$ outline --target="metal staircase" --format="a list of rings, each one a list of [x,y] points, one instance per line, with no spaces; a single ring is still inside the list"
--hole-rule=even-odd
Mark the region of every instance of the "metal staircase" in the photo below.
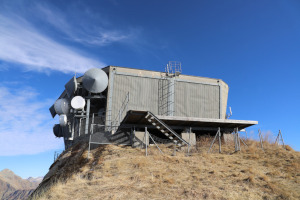
[[[184,140],[173,130],[168,126],[161,120],[158,118],[152,113],[148,111],[146,116],[145,117],[148,121],[149,122],[154,126],[161,132],[171,140],[177,145],[180,147],[183,146],[188,145],[189,147],[189,143]]]

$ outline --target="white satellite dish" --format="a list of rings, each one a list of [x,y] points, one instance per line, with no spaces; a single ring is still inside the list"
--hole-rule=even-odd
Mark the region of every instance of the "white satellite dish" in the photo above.
[[[58,99],[54,104],[54,108],[56,113],[59,115],[64,114],[68,114],[70,110],[70,105],[68,100],[64,98],[60,99]]]
[[[71,101],[71,105],[73,109],[74,108],[75,110],[79,109],[83,109],[85,105],[85,99],[83,97],[79,96],[75,96]]]
[[[108,79],[107,74],[102,70],[97,68],[93,68],[87,71],[86,71],[82,78],[82,83],[84,88],[88,91],[92,93],[100,93],[104,91],[107,88],[108,84]]]
[[[67,116],[65,115],[60,115],[59,118],[59,122],[60,126],[66,126],[67,124]]]

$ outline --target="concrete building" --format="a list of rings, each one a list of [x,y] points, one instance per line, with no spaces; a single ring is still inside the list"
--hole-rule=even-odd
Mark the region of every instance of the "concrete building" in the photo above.
[[[60,124],[54,125],[54,134],[58,137],[64,137],[66,148],[71,145],[79,138],[85,138],[91,134],[93,141],[100,143],[112,143],[133,145],[138,140],[143,141],[145,129],[159,142],[174,142],[180,146],[195,142],[197,135],[211,133],[215,133],[220,126],[222,132],[233,132],[234,128],[242,129],[258,123],[256,121],[234,120],[226,119],[226,113],[228,94],[228,85],[220,79],[209,78],[185,75],[181,74],[181,65],[175,62],[169,64],[166,72],[161,72],[113,66],[109,66],[102,69],[107,76],[107,82],[102,82],[105,78],[102,72],[98,75],[99,68],[90,70],[83,76],[78,78],[74,77],[65,85],[65,90],[50,110],[53,117],[57,114],[60,114]],[[78,103],[80,98],[82,102],[81,108],[74,104]],[[105,88],[99,90],[99,86]]]

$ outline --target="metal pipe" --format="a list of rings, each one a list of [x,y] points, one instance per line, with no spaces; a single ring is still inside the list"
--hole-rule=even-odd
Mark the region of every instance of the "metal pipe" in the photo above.
[[[79,122],[79,132],[78,130],[79,133],[79,137],[81,134],[81,121],[82,119],[80,117]]]
[[[85,134],[88,134],[89,125],[89,121],[90,107],[90,99],[87,99],[87,109],[86,114],[87,112],[86,119],[85,130]]]
[[[163,153],[157,144],[152,137],[150,133],[149,136],[152,140],[161,153],[162,155]]]
[[[189,155],[190,145],[191,141],[190,140],[191,130],[191,126],[189,129],[189,138],[188,151],[188,157]]]
[[[285,147],[284,141],[282,135],[281,130],[280,129],[279,131],[283,145],[284,149]]]
[[[91,138],[91,134],[89,138],[89,142],[88,155],[88,160],[89,158],[90,150]]]
[[[79,118],[86,118],[86,116],[84,115],[74,115],[74,117]]]
[[[94,132],[94,114],[93,112],[92,119],[91,130],[91,134],[95,133]]]

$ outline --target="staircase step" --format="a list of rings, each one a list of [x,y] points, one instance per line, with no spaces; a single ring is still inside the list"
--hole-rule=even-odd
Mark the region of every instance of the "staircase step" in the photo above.
[[[186,144],[184,140],[183,142],[179,135],[175,132],[165,124],[161,120],[157,118],[150,112],[148,112],[148,113],[145,118],[146,118],[148,122],[149,122],[159,130],[166,136],[176,144],[176,145],[181,146],[185,145]]]

